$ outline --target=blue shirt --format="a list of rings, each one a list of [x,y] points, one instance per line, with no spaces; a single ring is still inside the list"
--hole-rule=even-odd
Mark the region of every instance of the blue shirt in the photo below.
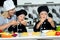
[[[0,25],[3,25],[12,21],[12,20],[16,20],[16,15],[13,15],[10,19],[6,18],[5,18],[2,16],[0,16]],[[4,32],[6,30],[7,31],[5,28]]]

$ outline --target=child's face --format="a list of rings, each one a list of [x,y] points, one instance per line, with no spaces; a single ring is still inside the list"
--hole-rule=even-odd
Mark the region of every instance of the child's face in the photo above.
[[[21,21],[25,20],[25,16],[26,15],[22,14],[18,16],[18,20]]]
[[[46,11],[42,11],[41,13],[40,11],[39,17],[45,19],[47,19],[48,13]]]

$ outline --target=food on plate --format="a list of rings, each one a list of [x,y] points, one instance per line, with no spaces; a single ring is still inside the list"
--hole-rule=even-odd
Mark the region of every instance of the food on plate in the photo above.
[[[1,37],[4,38],[12,38],[12,34],[4,32],[2,34],[1,32]]]
[[[16,37],[18,35],[14,33],[14,34],[11,35],[14,37]]]
[[[46,35],[49,36],[55,36],[56,32],[55,30],[49,30],[50,31],[46,32]]]
[[[20,34],[22,35],[20,36],[28,36],[28,32],[24,32]]]
[[[4,30],[0,30],[0,33],[4,32],[2,31]]]
[[[60,31],[60,26],[57,26],[56,31]]]
[[[41,33],[39,32],[32,32],[32,36],[40,36]]]
[[[56,36],[60,36],[60,31],[57,31],[56,34]]]

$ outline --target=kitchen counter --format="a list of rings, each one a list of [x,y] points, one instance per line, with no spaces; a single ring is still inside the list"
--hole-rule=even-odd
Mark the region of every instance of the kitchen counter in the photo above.
[[[60,36],[27,36],[25,37],[19,37],[7,38],[0,38],[1,39],[60,39]]]
[[[43,33],[40,35],[36,36],[32,36],[31,31],[33,30],[29,30],[29,36],[21,36],[21,34],[20,33],[16,33],[19,34],[15,37],[9,38],[0,38],[0,40],[9,40],[7,39],[11,40],[12,39],[17,40],[17,39],[21,40],[30,39],[35,39],[33,40],[40,39],[52,39],[56,40],[59,39],[60,40],[60,36],[49,36],[43,35],[44,33]],[[46,31],[47,31],[46,29],[45,33]]]

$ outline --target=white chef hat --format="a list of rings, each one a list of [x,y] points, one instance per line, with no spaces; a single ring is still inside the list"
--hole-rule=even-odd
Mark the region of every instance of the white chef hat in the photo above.
[[[5,1],[4,2],[3,6],[6,12],[7,11],[8,11],[14,8],[15,8],[15,6],[12,0],[8,0],[10,1],[7,0]]]

